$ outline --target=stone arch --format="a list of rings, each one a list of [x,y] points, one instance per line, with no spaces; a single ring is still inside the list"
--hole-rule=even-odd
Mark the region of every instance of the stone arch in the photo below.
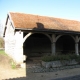
[[[43,34],[49,38],[52,44],[52,42],[53,42],[51,37],[50,36],[50,35],[43,33],[41,34]]]
[[[56,51],[57,49],[56,53],[59,54],[64,54],[62,53],[66,54],[71,53],[75,53],[75,38],[73,36],[69,35],[59,35],[56,39]]]
[[[48,34],[42,33],[33,33],[29,34],[29,33],[23,38],[27,38],[26,39],[24,42],[23,47],[24,51],[23,49],[25,55],[32,56],[32,57],[36,57],[37,55],[37,57],[50,54],[51,52],[51,38]],[[26,34],[26,33],[25,32],[25,34]],[[28,36],[27,37],[27,35],[28,35]]]
[[[25,35],[23,39],[23,44],[25,42],[27,38],[31,36],[33,33],[29,32],[29,33]]]
[[[56,37],[56,41],[62,36],[64,36],[64,33],[63,35],[59,35]],[[71,35],[68,35],[72,37],[75,42],[75,37]]]
[[[30,32],[27,34],[26,35],[23,40],[23,44],[25,41],[25,40],[33,34],[36,34],[34,33]],[[52,44],[52,39],[49,35],[45,33],[40,33],[46,36],[47,36],[50,40]]]

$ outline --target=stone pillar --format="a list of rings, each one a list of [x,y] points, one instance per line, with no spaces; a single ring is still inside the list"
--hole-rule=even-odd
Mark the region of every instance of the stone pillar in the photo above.
[[[54,41],[51,45],[52,49],[52,55],[55,55],[56,51],[55,43]]]
[[[79,55],[78,44],[78,42],[76,42],[75,45],[75,54],[78,55]]]
[[[55,55],[56,51],[56,39],[55,34],[52,34],[52,45],[51,43],[52,51],[52,55]]]
[[[77,37],[76,35],[75,42],[75,54],[78,55],[79,55],[78,45],[79,41],[78,35]]]

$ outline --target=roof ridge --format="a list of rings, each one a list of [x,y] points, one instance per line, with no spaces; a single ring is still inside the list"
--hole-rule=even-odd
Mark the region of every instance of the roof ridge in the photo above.
[[[14,26],[16,30],[17,28],[20,29],[18,28],[23,29],[32,29],[33,30],[35,28],[40,29],[41,28],[42,30],[42,27],[39,26],[43,26],[43,30],[44,29],[51,29],[56,30],[54,29],[59,30],[65,30],[69,31],[67,30],[71,31],[69,30],[74,31],[79,31],[80,33],[80,22],[75,20],[71,20],[60,18],[51,17],[47,16],[43,16],[39,15],[30,14],[15,12],[10,12],[10,14],[11,18],[14,23]]]

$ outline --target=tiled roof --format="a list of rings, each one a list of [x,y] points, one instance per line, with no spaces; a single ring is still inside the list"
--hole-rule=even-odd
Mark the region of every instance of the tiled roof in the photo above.
[[[15,27],[15,28],[26,29],[48,29],[61,30],[72,31],[76,31],[80,32],[80,22],[78,21],[64,19],[51,17],[42,16],[29,14],[19,13],[14,13],[10,12],[10,15],[12,20]]]

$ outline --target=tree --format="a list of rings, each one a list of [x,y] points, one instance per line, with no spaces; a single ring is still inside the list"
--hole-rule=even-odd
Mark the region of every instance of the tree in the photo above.
[[[0,48],[4,48],[4,43],[5,45],[4,40],[1,36],[0,38]]]
[[[4,48],[4,43],[5,45],[4,41],[3,36],[3,25],[0,20],[0,48]]]
[[[3,25],[0,20],[0,37],[4,36],[3,35]]]

